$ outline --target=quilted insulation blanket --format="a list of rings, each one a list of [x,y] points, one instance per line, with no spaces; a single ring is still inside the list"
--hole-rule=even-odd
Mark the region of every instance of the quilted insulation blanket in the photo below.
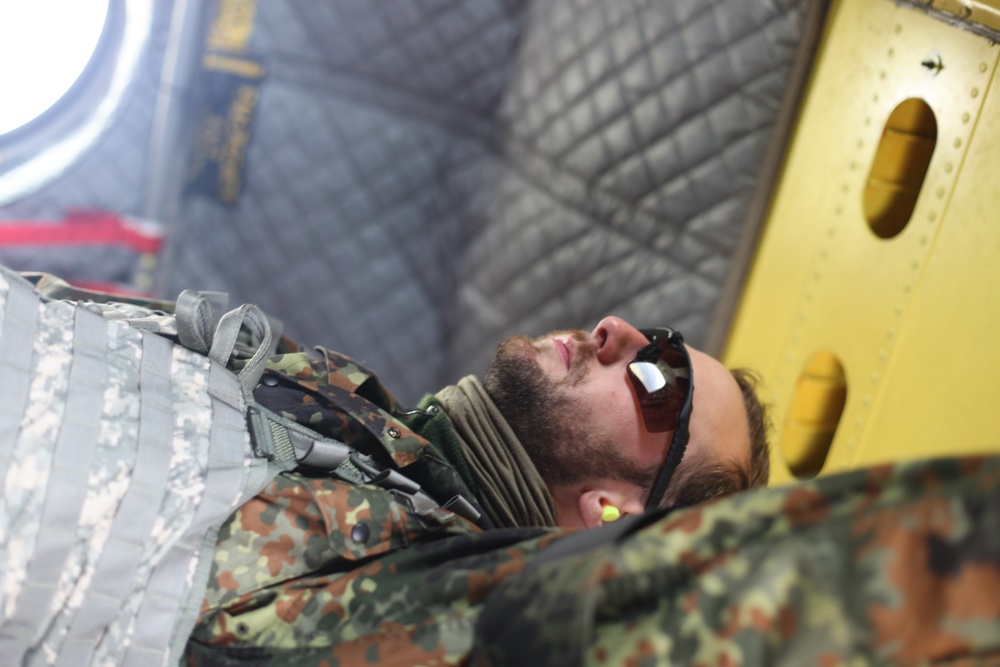
[[[796,99],[795,68],[807,66],[825,5],[821,0],[710,0],[702,2],[571,0],[429,0],[393,3],[261,1],[247,49],[266,65],[247,155],[243,192],[232,206],[195,195],[187,197],[165,253],[164,297],[188,288],[227,291],[235,302],[253,302],[287,322],[293,339],[320,342],[364,360],[405,403],[468,373],[482,373],[498,341],[505,335],[593,325],[606,315],[677,328],[696,346],[709,346],[713,317],[757,189],[770,186],[767,158],[787,99]]]

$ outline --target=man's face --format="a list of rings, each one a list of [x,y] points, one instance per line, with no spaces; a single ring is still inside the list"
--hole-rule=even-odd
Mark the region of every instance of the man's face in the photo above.
[[[558,331],[533,340],[518,336],[503,341],[483,382],[550,487],[612,475],[638,486],[649,481],[662,463],[673,432],[652,433],[647,430],[626,368],[648,341],[638,330],[617,317],[604,318],[592,332]],[[707,457],[743,462],[749,459],[748,426],[741,393],[734,379],[718,361],[690,347],[695,391],[690,426],[691,437],[682,467],[692,460]]]

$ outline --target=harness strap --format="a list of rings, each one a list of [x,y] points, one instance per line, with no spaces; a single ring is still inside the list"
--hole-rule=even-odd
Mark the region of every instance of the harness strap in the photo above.
[[[382,467],[373,457],[364,454],[344,443],[333,439],[317,437],[316,433],[291,420],[281,417],[261,405],[255,403],[248,408],[248,423],[256,455],[279,461],[294,461],[299,465],[327,471],[331,475],[355,484],[372,484],[391,491],[406,502],[415,514],[439,523],[449,523],[456,513],[474,523],[482,516],[465,498],[457,495],[442,505],[422,490],[420,485],[396,470]]]

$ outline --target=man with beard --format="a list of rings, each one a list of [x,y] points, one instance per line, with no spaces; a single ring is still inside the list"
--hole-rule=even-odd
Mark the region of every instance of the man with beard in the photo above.
[[[764,414],[747,373],[727,371],[717,360],[684,345],[680,334],[665,328],[640,331],[617,317],[607,317],[592,331],[560,331],[532,340],[516,336],[502,342],[482,384],[472,375],[425,398],[415,410],[404,410],[369,371],[344,356],[317,347],[318,354],[295,352],[272,357],[254,396],[261,405],[324,438],[348,445],[355,453],[334,471],[304,467],[280,475],[222,526],[200,619],[188,647],[190,659],[211,665],[219,655],[292,660],[371,657],[353,639],[371,632],[403,633],[419,646],[416,621],[454,612],[465,621],[429,642],[432,647],[468,645],[475,601],[527,555],[560,534],[556,529],[592,528],[649,510],[680,507],[767,483],[768,459]]]
[[[506,439],[511,450],[522,446],[530,462],[522,464],[527,478],[537,470],[552,500],[555,525],[576,528],[598,526],[617,509],[619,513],[636,514],[658,505],[686,506],[766,483],[768,470],[764,417],[748,373],[727,371],[718,361],[688,346],[681,350],[665,347],[672,363],[645,364],[645,369],[669,374],[665,402],[660,404],[667,413],[665,424],[651,427],[638,392],[644,391],[637,381],[637,355],[652,344],[646,335],[617,317],[607,317],[591,332],[561,330],[533,340],[520,336],[507,339],[500,346],[480,388],[471,376],[437,394],[447,415],[467,413],[470,402],[457,401],[456,394],[493,404],[497,411],[490,425],[501,431],[508,425],[514,437]],[[689,438],[686,447],[674,440],[674,455],[680,463],[671,483],[650,498],[678,425]],[[490,489],[483,502],[505,496],[502,485],[508,477],[492,467],[476,475],[476,485]],[[687,425],[676,423],[693,373],[698,388]],[[660,329],[661,334],[679,339],[675,332]],[[543,514],[544,525],[553,525],[552,517]],[[451,420],[462,433],[461,421]],[[467,458],[479,460],[471,451]],[[533,525],[522,520],[516,525]]]

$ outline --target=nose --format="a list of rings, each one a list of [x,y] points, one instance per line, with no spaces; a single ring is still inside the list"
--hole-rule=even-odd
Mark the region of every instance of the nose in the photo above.
[[[638,350],[648,344],[646,337],[630,324],[618,317],[610,316],[601,320],[592,333],[598,345],[597,358],[601,364],[610,365],[623,360],[631,362]]]

